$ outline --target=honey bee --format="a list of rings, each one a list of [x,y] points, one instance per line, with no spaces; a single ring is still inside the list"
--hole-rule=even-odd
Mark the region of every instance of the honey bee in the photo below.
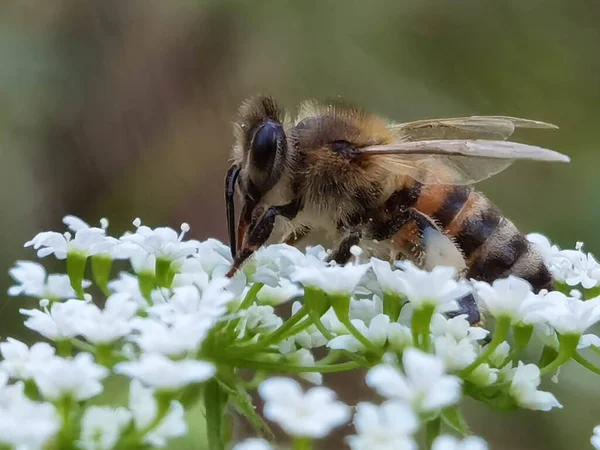
[[[233,164],[226,176],[226,197],[229,236],[234,261],[228,276],[233,276],[246,260],[270,238],[278,216],[289,230],[282,241],[293,245],[312,232],[325,229],[338,243],[329,258],[342,265],[351,258],[351,246],[358,245],[376,255],[385,255],[392,260],[407,259],[426,270],[441,264],[454,266],[464,277],[489,282],[512,274],[528,281],[536,291],[552,288],[552,278],[539,253],[493,203],[470,186],[500,172],[519,159],[568,162],[569,157],[551,150],[505,140],[518,128],[555,129],[555,125],[538,121],[502,116],[478,116],[394,123],[356,107],[335,102],[322,104],[312,101],[302,103],[294,120],[287,116],[271,96],[259,96],[243,102],[234,129]],[[237,185],[243,204],[236,234],[233,198]]]

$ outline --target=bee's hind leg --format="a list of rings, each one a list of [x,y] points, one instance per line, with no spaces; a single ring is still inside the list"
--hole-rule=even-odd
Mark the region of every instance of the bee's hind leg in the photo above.
[[[472,326],[480,325],[481,321],[481,315],[477,304],[473,295],[472,294],[468,294],[458,300],[459,308],[458,310],[453,311],[446,313],[447,317],[452,318],[461,315],[466,315],[469,322]]]
[[[352,256],[351,249],[354,246],[359,244],[362,234],[360,231],[352,231],[342,240],[338,246],[332,253],[328,258],[328,262],[332,261],[336,261],[336,263],[341,265],[345,264],[350,260]]]

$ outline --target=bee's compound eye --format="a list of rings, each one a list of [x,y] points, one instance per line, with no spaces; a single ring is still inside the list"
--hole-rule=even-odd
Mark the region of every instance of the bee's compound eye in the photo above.
[[[260,125],[253,138],[251,146],[251,160],[254,166],[263,170],[269,170],[272,166],[278,150],[278,146],[285,141],[285,135],[282,125],[273,121],[267,120]]]

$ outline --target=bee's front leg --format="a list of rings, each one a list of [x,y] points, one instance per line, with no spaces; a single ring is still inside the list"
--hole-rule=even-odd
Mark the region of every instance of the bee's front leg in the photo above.
[[[263,215],[248,227],[250,231],[243,237],[241,245],[234,258],[233,263],[229,271],[226,275],[229,278],[233,277],[246,260],[254,254],[258,249],[264,245],[271,235],[273,231],[276,217],[281,216],[292,220],[298,213],[300,209],[300,201],[295,201],[285,205],[269,207]]]

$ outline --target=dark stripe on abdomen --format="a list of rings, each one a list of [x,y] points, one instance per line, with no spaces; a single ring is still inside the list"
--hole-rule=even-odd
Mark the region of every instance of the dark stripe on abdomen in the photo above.
[[[489,248],[484,247],[471,263],[467,277],[479,280],[491,282],[496,279],[508,276],[511,268],[528,249],[528,240],[520,233],[516,232],[510,236],[499,236],[499,239],[490,240]],[[503,230],[499,230],[500,234]]]
[[[457,185],[448,193],[441,206],[437,211],[432,214],[432,218],[436,220],[441,226],[443,228],[447,227],[454,219],[466,203],[470,193],[471,193],[471,188],[463,185]]]
[[[462,251],[466,259],[469,259],[474,252],[479,249],[494,232],[499,225],[502,219],[501,213],[491,202],[487,202],[481,211],[465,218],[461,226],[461,230],[456,237],[456,243]],[[477,195],[475,192],[473,195]]]

